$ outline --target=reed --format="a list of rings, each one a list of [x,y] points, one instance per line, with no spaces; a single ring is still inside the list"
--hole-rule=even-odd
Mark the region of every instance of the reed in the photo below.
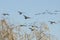
[[[7,21],[5,19],[1,20],[0,24],[2,26],[2,30],[0,30],[0,40],[33,40],[33,39],[36,39],[36,40],[51,40],[51,36],[46,34],[46,31],[48,31],[49,30],[49,28],[47,24],[43,23],[41,26],[41,27],[39,27],[39,29],[34,29],[33,31],[31,31],[31,33],[29,34],[23,31],[24,32],[24,34],[21,34],[21,31],[17,30],[20,27],[21,30],[22,30],[20,26],[15,26],[15,27],[13,27],[8,25]],[[14,29],[18,31],[18,33],[15,32],[13,31]],[[47,30],[45,31],[45,30]],[[18,28],[17,27],[18,27]],[[39,30],[40,29],[40,30]]]

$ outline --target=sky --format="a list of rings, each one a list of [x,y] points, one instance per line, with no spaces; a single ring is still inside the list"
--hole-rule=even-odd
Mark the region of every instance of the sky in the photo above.
[[[20,24],[26,24],[34,22],[43,22],[47,23],[51,31],[52,36],[53,35],[57,35],[55,36],[59,39],[57,40],[60,40],[59,36],[60,38],[60,26],[59,28],[60,24],[60,23],[52,25],[50,24],[49,23],[49,22],[47,21],[52,20],[57,22],[60,21],[59,17],[60,19],[60,13],[59,13],[56,15],[52,15],[46,14],[42,15],[41,13],[41,15],[37,15],[37,16],[33,14],[45,12],[47,10],[51,12],[53,12],[55,10],[59,10],[60,12],[60,0],[0,0],[0,21],[2,18],[6,18],[7,19],[9,23],[17,25]],[[24,17],[19,15],[18,12],[19,11],[23,12],[23,14],[31,17],[32,18],[28,20],[24,20]],[[11,15],[9,16],[3,17],[2,13],[3,14],[4,13],[9,13]]]

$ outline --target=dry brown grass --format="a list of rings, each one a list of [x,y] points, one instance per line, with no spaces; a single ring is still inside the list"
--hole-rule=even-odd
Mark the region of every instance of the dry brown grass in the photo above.
[[[19,37],[19,40],[32,40],[34,38],[37,40],[50,40],[50,36],[47,36],[44,32],[43,30],[38,30],[40,31],[36,30],[33,31],[29,34],[26,33],[22,35],[21,34],[17,34],[19,35],[18,37],[16,33],[13,32],[13,28],[12,27],[8,25],[7,21],[4,19],[3,20],[2,19],[0,23],[2,26],[2,30],[0,30],[0,40],[7,40],[5,39],[10,40],[17,40]],[[49,30],[48,26],[46,24],[42,25],[45,27],[42,29],[48,29]],[[42,31],[42,32],[41,33],[41,31]]]
[[[5,40],[6,39],[11,40],[15,40],[13,34],[14,34],[12,30],[12,27],[11,29],[5,20],[1,20],[2,29],[0,33],[1,37],[1,38]]]

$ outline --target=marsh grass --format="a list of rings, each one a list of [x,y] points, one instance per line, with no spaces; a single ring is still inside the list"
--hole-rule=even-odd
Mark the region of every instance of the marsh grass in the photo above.
[[[36,40],[51,40],[51,36],[49,36],[47,34],[45,34],[46,31],[45,30],[49,30],[49,28],[48,28],[47,24],[44,24],[40,27],[40,30],[37,29],[37,30],[31,31],[31,33],[29,34],[28,33],[25,33],[22,35],[19,32],[22,32],[18,30],[19,31],[18,33],[16,33],[12,31],[14,30],[14,28],[11,27],[11,26],[8,25],[7,21],[5,19],[1,20],[0,25],[2,25],[2,30],[0,30],[0,40],[33,40],[34,37]],[[17,29],[16,27],[18,26],[15,27],[15,29]],[[20,27],[20,26],[19,27]],[[43,27],[44,26],[44,27]],[[43,29],[44,29],[44,30]]]

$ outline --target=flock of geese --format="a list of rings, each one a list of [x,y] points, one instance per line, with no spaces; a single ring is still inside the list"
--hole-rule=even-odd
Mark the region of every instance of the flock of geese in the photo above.
[[[37,15],[44,14],[42,15],[46,14],[47,11],[48,14],[52,14],[50,15],[54,14],[56,15],[56,14],[60,13],[60,11],[55,10],[54,12],[56,13],[49,12],[48,9],[46,12],[34,14]],[[26,19],[30,19],[31,17],[24,15],[23,14],[23,12],[19,11],[18,10],[19,15],[22,15],[24,16],[25,21]],[[11,14],[6,13],[1,14],[4,16],[9,16]],[[47,21],[51,23],[49,24],[56,24],[56,21]],[[34,30],[32,28],[28,28],[31,29],[32,32]],[[37,26],[33,26],[32,24],[32,27],[36,27],[37,29]],[[22,26],[27,26],[25,25],[19,25]]]
[[[47,14],[47,13],[51,15],[55,14],[55,15],[59,13],[60,13],[60,11],[54,10],[56,11],[51,12],[47,10],[45,11],[47,12],[38,13],[34,15],[36,15]]]
[[[48,14],[52,14],[51,15],[60,13],[60,11],[55,10],[54,12],[56,13],[49,12],[47,9],[46,12],[45,12],[34,14],[37,15],[44,14],[42,15],[46,14],[47,11]],[[25,15],[23,15],[24,17],[24,19],[29,19],[32,18]],[[4,16],[9,16],[11,14],[6,13],[1,14]],[[19,15],[20,15],[24,14],[20,11],[18,11]],[[56,23],[54,22],[53,22],[51,23]],[[51,21],[50,20],[50,22],[51,22]]]

